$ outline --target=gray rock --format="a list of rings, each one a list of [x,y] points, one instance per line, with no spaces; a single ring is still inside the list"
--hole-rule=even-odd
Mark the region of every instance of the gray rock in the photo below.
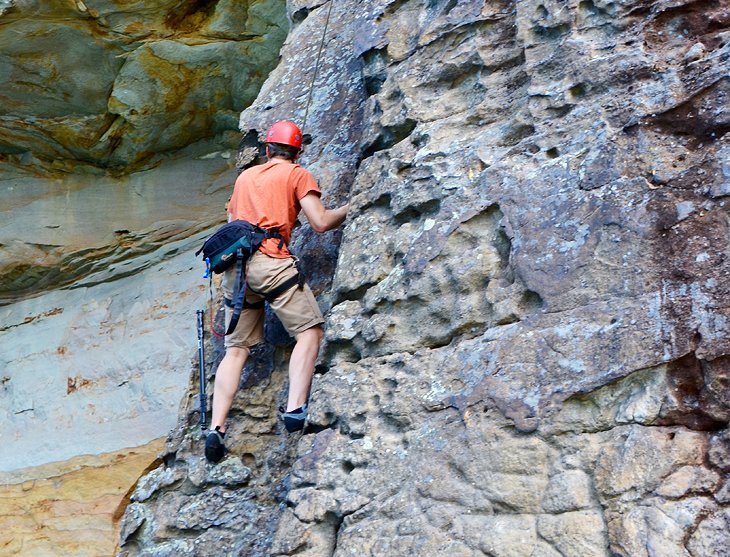
[[[170,557],[188,555],[192,555],[193,545],[189,540],[175,540],[174,541],[166,542],[144,550],[140,554],[140,556],[147,557]]]
[[[249,502],[253,497],[252,493],[244,491],[232,492],[219,487],[215,487],[200,495],[188,498],[179,509],[179,513],[174,519],[175,527],[183,529],[204,529],[214,526],[223,526],[227,528],[234,528],[241,525],[255,517],[255,506]]]
[[[158,491],[172,485],[184,477],[184,471],[175,467],[161,467],[154,470],[139,480],[131,499],[136,502],[144,502]]]
[[[730,513],[727,509],[723,509],[701,521],[687,544],[691,555],[694,557],[715,555],[721,556],[730,554]]]
[[[217,464],[212,464],[202,457],[195,458],[189,463],[188,474],[189,480],[195,485],[199,487],[219,485],[226,487],[235,487],[245,485],[251,477],[251,470],[243,464],[239,457],[234,456],[230,456]]]
[[[125,544],[130,537],[136,534],[138,539],[142,538],[138,533],[139,529],[144,525],[144,523],[153,519],[153,514],[148,508],[141,504],[137,503],[131,503],[126,509],[120,528],[120,545]]]
[[[716,467],[725,472],[730,471],[730,431],[725,430],[711,437],[708,453],[711,464]]]
[[[599,456],[595,477],[597,490],[604,496],[614,496],[626,493],[638,498],[657,488],[664,477],[669,475],[676,467],[683,465],[698,465],[702,463],[704,451],[705,438],[702,434],[680,430],[671,432],[633,426],[623,430],[623,435],[616,435],[613,445],[606,445]]]
[[[716,472],[697,466],[686,466],[681,468],[666,478],[663,483],[656,491],[658,495],[671,499],[685,496],[689,494],[706,493],[711,493],[715,491],[720,481],[720,477]]]
[[[607,549],[606,536],[606,526],[600,512],[590,510],[572,512],[555,515],[545,515],[538,518],[537,525],[537,531],[540,536],[554,546],[562,555],[579,557],[586,556],[606,556],[610,554]]]
[[[730,500],[730,479],[724,481],[724,483],[721,487],[715,494],[715,498],[719,503],[723,504],[727,504]]]
[[[580,470],[569,470],[551,477],[545,492],[542,505],[545,511],[551,513],[561,513],[586,509],[594,505],[595,501],[590,477],[584,472]]]

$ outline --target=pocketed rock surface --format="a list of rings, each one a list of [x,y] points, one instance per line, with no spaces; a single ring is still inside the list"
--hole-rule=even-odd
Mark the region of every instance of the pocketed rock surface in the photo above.
[[[247,370],[231,421],[229,457],[216,467],[203,463],[192,388],[178,427],[169,439],[164,467],[143,479],[123,521],[120,555],[475,556],[727,556],[730,545],[730,329],[728,253],[730,8],[721,1],[551,1],[489,2],[344,0],[334,4],[306,131],[315,137],[304,158],[337,200],[351,199],[351,210],[336,254],[337,237],[317,237],[304,228],[297,241],[319,265],[310,271],[328,313],[326,337],[312,391],[309,422],[303,435],[285,435],[273,409],[283,396],[286,355],[275,352],[268,364]],[[270,116],[303,118],[308,82],[330,4],[314,0],[290,0],[292,27],[280,60],[255,103],[241,115],[240,130],[250,138],[262,133]]]

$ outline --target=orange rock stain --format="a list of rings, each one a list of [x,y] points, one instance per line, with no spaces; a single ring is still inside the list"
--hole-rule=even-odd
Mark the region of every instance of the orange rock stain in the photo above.
[[[103,455],[77,457],[69,461],[0,474],[0,554],[7,557],[32,555],[36,557],[67,555],[86,557],[115,554],[118,540],[119,523],[137,480],[159,463],[158,456],[164,446],[164,439],[158,439],[146,445]]]

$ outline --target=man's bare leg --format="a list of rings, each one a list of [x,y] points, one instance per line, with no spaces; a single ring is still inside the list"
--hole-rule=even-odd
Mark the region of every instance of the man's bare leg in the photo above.
[[[243,368],[250,353],[249,348],[243,348],[229,347],[219,365],[216,373],[214,391],[212,415],[211,430],[215,430],[217,426],[221,432],[225,432],[225,422],[234,398],[239,386],[241,374]]]
[[[317,325],[296,335],[296,344],[292,352],[289,364],[289,389],[287,407],[287,412],[294,410],[306,404],[316,361],[324,333],[322,327]]]

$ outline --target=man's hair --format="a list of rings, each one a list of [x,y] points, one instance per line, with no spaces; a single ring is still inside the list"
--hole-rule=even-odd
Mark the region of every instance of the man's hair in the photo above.
[[[267,143],[270,158],[281,157],[293,162],[298,154],[300,150],[295,147],[289,145],[277,143]]]

